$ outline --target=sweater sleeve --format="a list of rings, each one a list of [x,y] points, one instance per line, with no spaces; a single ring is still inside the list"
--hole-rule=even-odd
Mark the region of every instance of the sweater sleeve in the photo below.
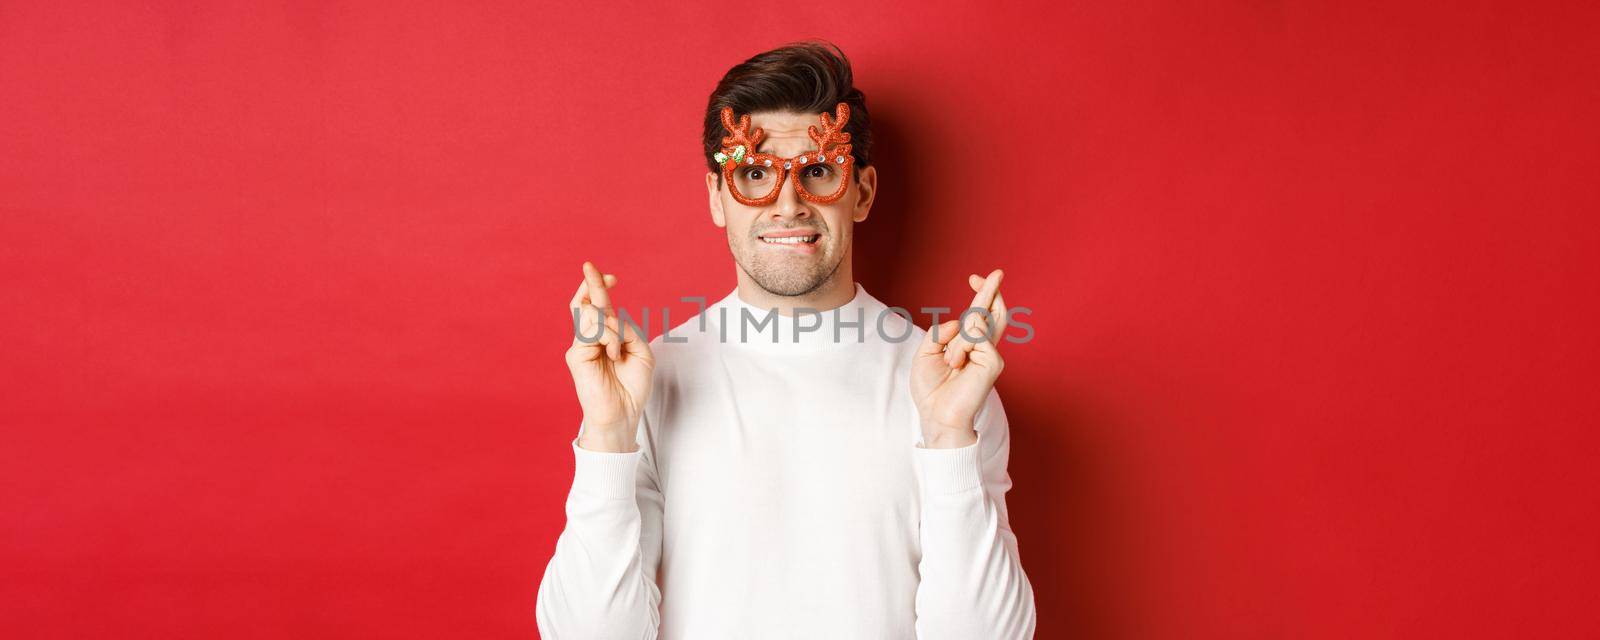
[[[922,555],[919,566],[920,581],[915,600],[917,637],[924,640],[943,638],[1031,638],[1035,632],[1036,615],[1032,587],[1022,568],[1016,539],[1008,523],[1005,495],[1012,485],[1007,469],[1009,450],[1008,423],[997,393],[993,389],[975,420],[979,442],[957,449],[929,449],[918,443],[915,450],[922,499],[920,533]]]
[[[571,444],[575,460],[574,478],[565,506],[567,521],[538,589],[536,616],[541,637],[552,640],[571,639],[603,639],[652,640],[658,635],[661,594],[656,579],[661,553],[662,498],[646,423],[639,430],[639,451],[627,453],[597,452],[579,447],[575,438]]]

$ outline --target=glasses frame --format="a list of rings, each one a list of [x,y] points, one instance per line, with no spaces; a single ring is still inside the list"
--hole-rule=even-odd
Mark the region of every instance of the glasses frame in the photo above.
[[[721,164],[723,177],[734,200],[748,206],[766,206],[776,201],[791,174],[820,162],[835,165],[844,174],[839,185],[832,194],[813,194],[806,190],[801,179],[795,178],[793,185],[799,198],[818,204],[830,204],[842,198],[854,176],[854,158],[851,153],[850,134],[842,131],[849,118],[849,105],[840,101],[836,106],[834,119],[827,113],[821,113],[822,129],[814,125],[808,127],[808,135],[817,145],[817,149],[790,158],[754,151],[766,134],[760,127],[751,131],[749,114],[741,115],[736,123],[732,107],[723,107],[721,114],[722,123],[729,134],[722,139],[723,151],[714,157]],[[778,180],[770,193],[753,198],[739,191],[733,172],[741,168],[756,166],[779,172]]]

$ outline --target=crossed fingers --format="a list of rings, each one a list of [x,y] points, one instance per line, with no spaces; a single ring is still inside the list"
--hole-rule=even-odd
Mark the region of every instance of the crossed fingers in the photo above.
[[[947,365],[953,368],[959,368],[965,364],[971,351],[978,348],[993,349],[998,343],[1007,325],[1007,308],[999,289],[1004,272],[997,268],[985,278],[974,274],[969,276],[969,285],[975,292],[975,296],[960,320],[957,335],[951,336],[944,355]],[[974,308],[981,309],[985,312],[969,311]],[[992,321],[995,325],[992,332],[989,325]]]
[[[591,336],[598,328],[600,335],[596,345],[604,348],[607,357],[614,361],[621,357],[623,342],[618,318],[610,300],[608,288],[615,285],[617,278],[611,274],[603,274],[590,262],[583,262],[584,279],[580,284],[569,305],[578,319],[578,335]],[[580,342],[575,334],[574,343]]]

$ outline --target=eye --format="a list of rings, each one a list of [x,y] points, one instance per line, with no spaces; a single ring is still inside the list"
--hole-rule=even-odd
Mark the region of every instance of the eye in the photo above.
[[[745,178],[749,180],[758,181],[764,179],[766,174],[764,169],[756,168],[746,170],[745,174]]]
[[[832,171],[832,167],[820,164],[807,166],[804,175],[809,178],[825,178],[831,175]]]

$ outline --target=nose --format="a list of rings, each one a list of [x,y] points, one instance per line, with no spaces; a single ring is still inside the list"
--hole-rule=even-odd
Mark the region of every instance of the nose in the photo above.
[[[773,221],[806,220],[811,216],[811,212],[806,201],[800,198],[793,184],[796,177],[792,175],[781,185],[778,199],[771,204],[769,214]]]

